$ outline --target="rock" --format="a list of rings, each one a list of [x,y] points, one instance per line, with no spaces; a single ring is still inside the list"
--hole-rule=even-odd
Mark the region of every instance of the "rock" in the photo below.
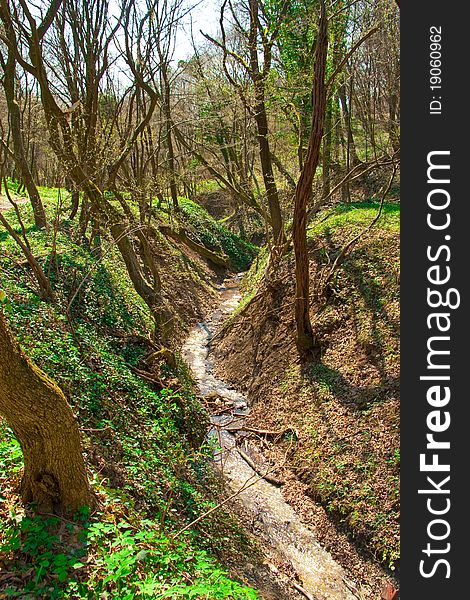
[[[204,396],[204,400],[209,403],[213,403],[217,404],[226,403],[227,399],[223,397],[217,392],[216,391],[212,391],[210,392]]]

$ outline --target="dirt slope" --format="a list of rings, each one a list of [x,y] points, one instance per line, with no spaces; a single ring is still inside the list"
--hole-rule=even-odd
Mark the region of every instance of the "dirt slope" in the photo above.
[[[322,504],[323,517],[316,508],[325,540],[337,557],[351,563],[351,548],[347,546],[347,539],[352,538],[382,565],[395,570],[398,566],[399,544],[399,365],[399,312],[398,295],[399,241],[396,210],[392,209],[379,224],[354,250],[331,287],[329,301],[312,304],[312,320],[323,349],[321,363],[300,367],[294,342],[295,326],[293,318],[293,262],[291,257],[285,259],[269,283],[259,289],[252,300],[233,318],[215,344],[219,375],[248,392],[253,404],[253,427],[275,430],[293,427],[298,431],[298,439],[291,441],[279,439],[268,447],[273,461],[278,461],[288,450],[290,485],[284,487],[284,493],[295,503],[313,513],[314,509],[301,497],[304,493]],[[358,209],[333,219],[311,234],[311,277],[313,289],[322,269],[332,262],[344,243],[369,222],[371,211]],[[356,552],[356,569],[359,573],[366,568]],[[377,586],[382,586],[381,577],[377,575]]]

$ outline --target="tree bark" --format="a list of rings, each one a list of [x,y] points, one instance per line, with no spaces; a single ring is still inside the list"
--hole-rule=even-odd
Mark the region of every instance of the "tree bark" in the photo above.
[[[171,101],[171,92],[167,66],[162,58],[162,53],[160,52],[163,85],[164,89],[162,97],[163,103],[163,114],[165,122],[165,136],[167,148],[168,158],[169,184],[173,207],[175,212],[179,212],[178,192],[176,179],[175,156],[172,135]]]
[[[314,335],[309,313],[310,282],[309,277],[309,263],[307,241],[307,207],[311,194],[313,179],[319,162],[321,145],[324,128],[326,109],[326,96],[325,75],[328,45],[327,17],[324,0],[320,2],[321,10],[315,55],[314,78],[312,92],[313,107],[312,125],[306,159],[297,185],[295,198],[293,236],[295,256],[295,315],[297,335],[297,347],[302,358],[314,357],[319,359],[320,347]]]
[[[274,176],[270,146],[268,136],[269,132],[265,98],[265,73],[260,70],[257,41],[259,22],[259,11],[258,0],[249,0],[250,18],[249,45],[251,78],[253,82],[255,97],[254,115],[257,126],[257,135],[262,173],[265,187],[274,241],[274,245],[281,245],[285,240],[282,216],[278,191]],[[266,63],[262,71],[266,71],[266,64],[270,64],[271,57],[266,54],[272,50],[265,47],[264,58]]]
[[[353,81],[351,77],[350,84],[350,95],[349,106],[346,91],[346,84],[342,84],[339,89],[339,95],[344,118],[344,122],[347,134],[348,152],[348,171],[350,166],[354,167],[361,162],[360,161],[357,154],[354,137],[352,130],[352,119],[351,110],[352,112],[351,103]]]
[[[255,110],[255,119],[257,124],[260,153],[260,159],[265,187],[274,240],[274,245],[280,245],[284,240],[284,232],[278,192],[274,177],[271,154],[268,137],[268,130],[266,110],[264,100],[258,102]]]
[[[22,448],[24,459],[24,473],[21,485],[21,496],[26,503],[34,503],[38,512],[61,514],[78,510],[81,506],[93,506],[94,498],[87,479],[77,422],[71,408],[59,387],[44,373],[26,357],[8,329],[4,316],[0,312],[0,411],[12,429]]]
[[[323,142],[322,159],[322,196],[325,197],[329,195],[331,187],[330,183],[331,173],[331,159],[332,155],[333,133],[332,128],[333,120],[332,107],[331,105],[335,98],[330,99],[331,104],[326,108],[325,123],[325,133]]]
[[[32,205],[35,223],[38,229],[47,229],[47,221],[45,211],[38,190],[31,173],[26,156],[22,135],[21,118],[21,112],[16,97],[15,89],[16,65],[16,61],[11,50],[8,49],[7,59],[4,63],[4,69],[3,86],[7,103],[10,127],[10,131],[13,139],[14,159],[16,167],[21,177],[22,182],[26,188]]]

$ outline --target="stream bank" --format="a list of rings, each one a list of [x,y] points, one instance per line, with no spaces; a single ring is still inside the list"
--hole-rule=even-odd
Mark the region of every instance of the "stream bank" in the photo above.
[[[282,491],[282,481],[276,479],[273,466],[266,461],[256,445],[252,443],[249,428],[250,407],[247,397],[214,375],[214,365],[210,351],[212,338],[222,323],[237,306],[241,298],[239,287],[241,273],[223,282],[219,289],[221,303],[205,322],[201,322],[192,329],[183,348],[183,355],[191,369],[198,386],[200,394],[210,408],[212,425],[210,433],[218,448],[214,456],[215,463],[228,489],[228,494],[240,491],[234,498],[233,506],[242,517],[246,528],[262,547],[273,578],[279,580],[287,598],[307,598],[319,600],[353,600],[362,597],[359,587],[352,579],[350,575],[319,543],[314,530],[284,498]],[[258,588],[263,598],[276,598],[271,592]]]

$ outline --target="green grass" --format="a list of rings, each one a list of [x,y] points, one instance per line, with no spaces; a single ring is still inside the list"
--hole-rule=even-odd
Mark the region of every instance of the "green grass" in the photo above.
[[[255,592],[231,580],[213,555],[224,547],[246,543],[242,534],[225,512],[215,513],[213,519],[203,520],[204,536],[193,528],[174,541],[173,534],[216,502],[218,490],[208,460],[211,450],[205,443],[206,420],[181,360],[176,371],[160,365],[161,389],[149,385],[131,370],[148,350],[138,337],[146,337],[152,325],[147,309],[130,284],[125,268],[111,243],[101,261],[86,249],[74,244],[65,218],[56,239],[56,256],[52,256],[53,234],[35,231],[29,204],[20,207],[33,252],[51,279],[57,299],[56,304],[41,303],[19,250],[5,232],[0,230],[0,288],[6,295],[2,310],[26,353],[61,386],[79,419],[88,466],[100,504],[99,510],[91,516],[85,512],[69,520],[35,518],[19,504],[15,491],[21,475],[22,459],[20,448],[10,429],[0,419],[0,559],[14,579],[2,582],[0,591],[8,597],[31,598],[95,598],[99,595],[119,599],[144,598],[257,598]],[[50,220],[54,217],[57,190],[41,191]],[[8,219],[15,224],[14,213],[9,210]],[[66,315],[70,306],[71,323]]]
[[[315,222],[310,225],[308,229],[308,237],[312,240],[318,233],[324,234],[337,229],[347,227],[352,236],[373,221],[379,211],[380,202],[372,200],[368,202],[359,202],[347,204],[340,204],[332,210],[326,210],[320,213]],[[396,203],[384,203],[381,216],[375,226],[377,228],[392,231],[398,231],[400,223],[400,204]]]
[[[196,185],[197,194],[198,193],[204,193],[208,192],[219,191],[221,188],[217,181],[213,179],[208,179],[210,180],[205,180],[199,181]]]

